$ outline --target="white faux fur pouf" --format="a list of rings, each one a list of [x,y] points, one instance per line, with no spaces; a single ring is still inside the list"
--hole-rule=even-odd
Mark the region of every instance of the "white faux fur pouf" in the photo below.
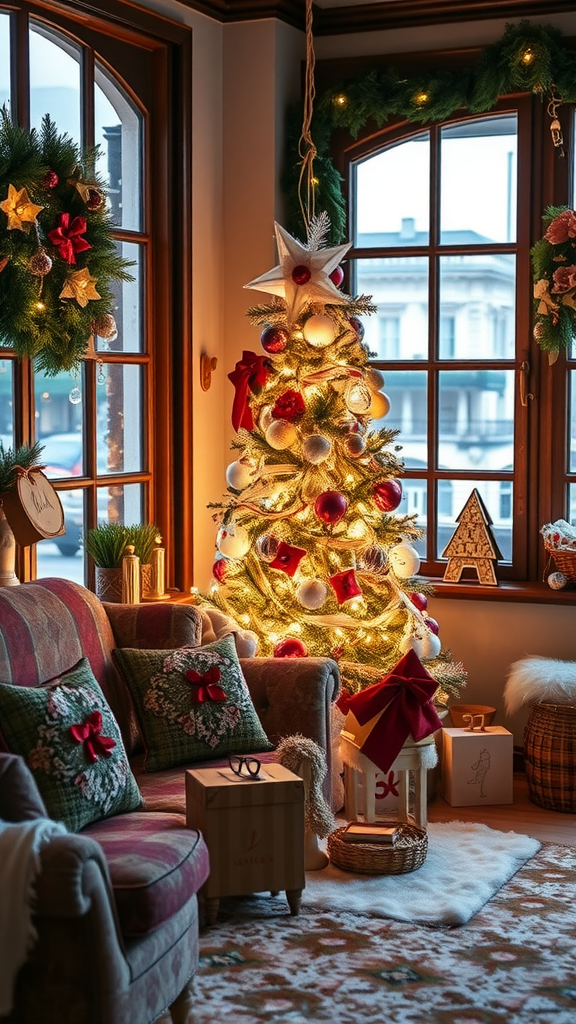
[[[567,661],[537,656],[520,659],[511,665],[504,691],[504,699],[507,713],[512,716],[525,704],[540,702],[563,704],[576,704],[576,661]]]

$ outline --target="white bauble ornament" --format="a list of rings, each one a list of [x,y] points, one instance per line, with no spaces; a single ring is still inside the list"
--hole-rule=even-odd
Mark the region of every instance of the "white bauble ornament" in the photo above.
[[[390,400],[385,393],[379,391],[371,393],[371,403],[367,414],[372,419],[378,420],[385,417],[390,410],[391,405]]]
[[[312,315],[305,323],[303,329],[303,335],[307,342],[314,347],[321,348],[328,346],[333,342],[336,335],[336,327],[334,322],[329,316],[323,315]]]
[[[297,431],[293,423],[283,419],[275,419],[270,424],[265,433],[266,440],[269,445],[276,450],[283,450],[291,447],[295,442],[297,438]]]
[[[250,540],[247,532],[242,526],[234,526],[233,524],[226,528],[222,527],[218,532],[216,542],[218,549],[223,556],[230,558],[241,558],[247,553],[250,547]]]
[[[389,562],[397,577],[403,579],[407,579],[413,576],[418,572],[420,565],[420,557],[416,549],[407,542],[401,542],[389,550]]]
[[[327,438],[320,434],[312,434],[305,438],[302,447],[302,453],[305,459],[315,465],[319,464],[327,459],[330,454],[332,447],[331,442]]]
[[[318,609],[325,603],[327,595],[327,587],[319,580],[305,580],[297,587],[296,594],[297,599],[303,607],[309,610],[314,610]]]
[[[385,379],[383,373],[379,370],[373,367],[369,367],[366,371],[365,377],[365,381],[370,390],[374,392],[380,391],[385,386]]]
[[[547,583],[552,590],[558,590],[563,589],[567,583],[567,579],[562,572],[557,571],[550,574],[547,579]]]
[[[347,387],[344,398],[346,406],[350,412],[361,414],[367,413],[372,404],[373,394],[364,382],[356,380]]]
[[[420,653],[417,655],[423,660],[431,660],[437,657],[441,650],[441,642],[438,636],[434,633],[426,629],[423,635],[419,641]]]
[[[261,430],[264,434],[268,428],[273,421],[272,412],[272,408],[269,404],[262,407],[260,412],[258,422]]]
[[[226,472],[226,479],[228,486],[236,490],[240,491],[246,488],[249,484],[253,482],[255,467],[254,462],[235,461],[228,466]]]

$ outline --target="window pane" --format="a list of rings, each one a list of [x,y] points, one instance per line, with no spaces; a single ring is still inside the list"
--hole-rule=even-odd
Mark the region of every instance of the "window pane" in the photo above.
[[[38,371],[34,377],[34,392],[36,431],[35,436],[44,446],[41,456],[42,462],[46,467],[46,475],[50,478],[59,478],[84,474],[82,429],[83,387],[81,378],[73,377],[68,372],[61,372],[52,378]],[[70,401],[74,396],[74,390],[81,399],[77,402]]]
[[[66,533],[51,540],[40,541],[37,545],[37,578],[57,576],[82,584],[84,583],[84,565],[81,541],[84,528],[84,492],[80,489],[57,492],[64,511]]]
[[[5,448],[9,447],[13,447],[13,435],[14,431],[13,414],[14,405],[13,402],[13,364],[12,360],[4,359],[0,359],[0,440]]]
[[[79,144],[82,144],[80,114],[80,67],[81,51],[68,39],[36,23],[32,23],[30,30],[30,118],[32,127],[40,128],[43,115],[48,114],[55,123],[60,134],[67,134]]]
[[[106,382],[97,388],[97,429],[98,473],[106,473],[137,472],[143,468],[142,383],[142,368],[136,365],[104,364],[100,371]]]
[[[439,372],[438,404],[439,468],[445,469],[497,471],[512,470],[514,457],[514,424],[513,419],[514,397],[514,370],[454,370]]]
[[[576,484],[570,484],[568,489],[569,493],[569,503],[568,501],[569,509],[568,515],[569,517],[569,521],[572,525],[576,525]]]
[[[143,522],[143,510],[144,488],[142,484],[128,484],[123,486],[115,485],[105,488],[98,488],[98,524],[108,521],[128,525],[139,524]]]
[[[116,247],[119,255],[135,264],[129,271],[135,280],[128,282],[115,280],[110,282],[111,289],[115,296],[114,313],[118,333],[116,338],[105,339],[98,336],[94,339],[98,351],[142,352],[144,347],[143,343],[142,312],[141,306],[143,246],[134,243],[117,242]]]
[[[105,69],[96,62],[95,69],[95,140],[100,149],[97,170],[107,184],[109,205],[115,223],[125,229],[140,230],[142,225],[141,206],[142,186],[141,179],[142,119],[132,102]]]
[[[366,345],[377,359],[426,359],[428,351],[428,260],[424,257],[404,257],[400,258],[356,260],[356,291],[370,295],[379,308],[376,316],[367,317],[364,321]]]
[[[427,522],[427,485],[426,480],[403,477],[401,481],[403,495],[402,500],[397,510],[397,514],[401,515],[412,514],[418,514],[417,525],[421,530],[425,531]],[[418,551],[422,559],[427,557],[426,533],[422,537],[411,542]]]
[[[569,472],[573,473],[576,472],[576,370],[570,370],[570,383],[569,391],[570,399],[569,434]]]
[[[449,256],[440,258],[440,310],[439,355],[440,359],[513,359],[515,349],[515,259],[514,255],[495,254],[491,255]]]
[[[427,461],[427,373],[422,371],[385,371],[385,382],[384,391],[390,399],[391,409],[384,419],[371,421],[370,429],[398,429],[400,434],[395,442],[403,447],[399,455],[407,468],[426,468]]]
[[[492,520],[490,529],[502,556],[502,561],[510,562],[512,554],[512,481],[483,481],[467,479],[468,480],[448,480],[438,481],[437,499],[438,503],[437,557],[442,557],[442,553],[453,535],[457,525],[456,521],[475,487],[478,491]],[[447,496],[451,492],[451,509]],[[503,502],[503,494],[507,496]]]
[[[5,105],[9,106],[10,102],[10,77],[11,73],[10,54],[10,16],[3,12],[0,16],[0,106]]]
[[[441,129],[441,244],[479,244],[485,242],[513,242],[516,238],[516,183],[517,119],[514,114],[463,122]]]
[[[357,195],[354,241],[355,247],[376,246],[382,247],[429,244],[429,174],[430,156],[429,133],[425,132],[405,142],[392,146],[372,157],[355,165],[355,182]]]

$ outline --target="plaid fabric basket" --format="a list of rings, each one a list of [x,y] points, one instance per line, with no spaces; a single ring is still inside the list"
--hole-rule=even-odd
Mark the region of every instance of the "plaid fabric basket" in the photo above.
[[[544,808],[571,813],[576,812],[576,706],[537,703],[533,707],[526,725],[524,735],[524,746],[525,766],[530,798],[535,803]]]

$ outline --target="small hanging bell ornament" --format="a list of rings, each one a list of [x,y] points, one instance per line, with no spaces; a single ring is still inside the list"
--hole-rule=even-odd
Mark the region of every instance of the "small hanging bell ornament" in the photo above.
[[[554,147],[560,149],[560,156],[564,156],[563,142],[564,143],[562,130],[560,122],[558,118],[554,118],[550,125],[550,130]]]

